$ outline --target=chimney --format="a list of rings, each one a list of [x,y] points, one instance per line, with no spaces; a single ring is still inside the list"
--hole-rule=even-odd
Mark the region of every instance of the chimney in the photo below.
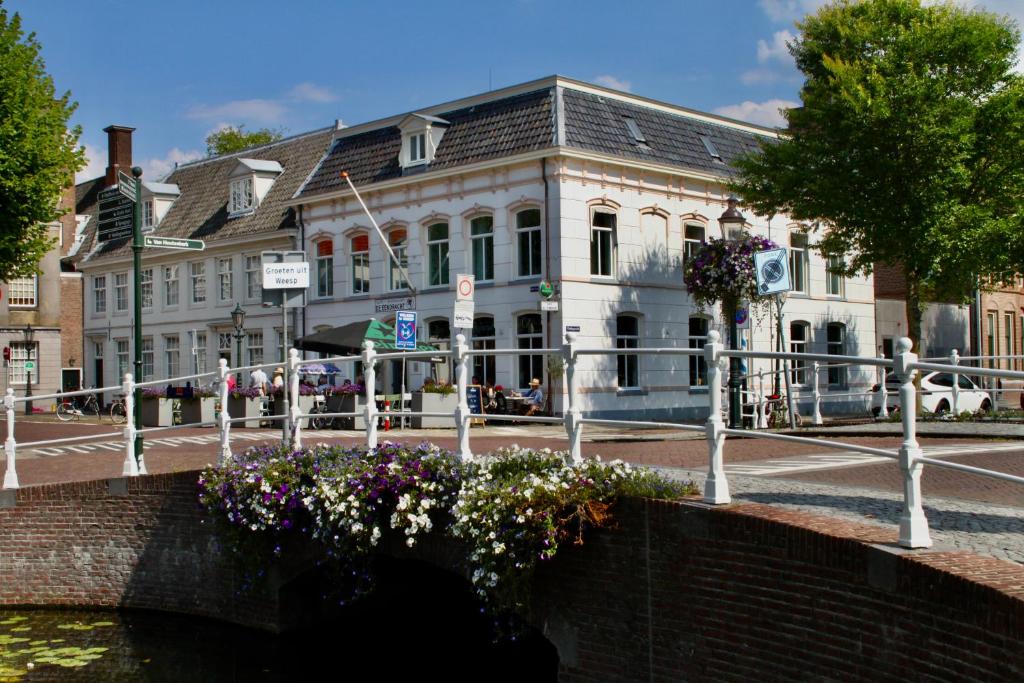
[[[132,133],[135,129],[130,127],[115,125],[111,125],[102,130],[108,134],[108,165],[105,178],[107,186],[117,185],[117,171],[122,170],[129,175],[132,164]]]

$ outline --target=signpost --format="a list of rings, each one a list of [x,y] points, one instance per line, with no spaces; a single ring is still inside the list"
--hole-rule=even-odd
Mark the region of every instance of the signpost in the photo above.
[[[415,351],[416,347],[417,331],[416,333],[417,313],[415,312],[402,311],[397,313],[395,332],[395,345],[397,349]]]
[[[305,293],[309,285],[309,264],[304,251],[288,251],[284,252],[264,251],[261,256],[263,278],[262,301],[264,306],[280,306],[282,311],[282,345],[284,356],[285,379],[282,396],[285,405],[288,405],[289,370],[288,363],[288,308],[305,306]],[[289,422],[284,418],[282,430],[285,443],[291,443]],[[287,416],[287,407],[284,412]]]
[[[759,293],[767,295],[774,295],[777,312],[777,334],[780,350],[785,350],[785,339],[782,318],[782,295],[792,289],[792,284],[786,248],[779,248],[755,253],[753,257],[757,287]],[[788,413],[791,429],[795,429],[795,418],[793,399],[790,384],[789,365],[788,361],[783,361],[783,373],[786,390],[788,407]],[[776,374],[776,391],[778,386]]]
[[[123,194],[120,185],[100,191],[98,196],[99,210],[97,234],[97,241],[102,242],[128,237],[133,235],[134,202]]]
[[[475,292],[475,276],[471,274],[456,274],[456,297],[453,314],[453,325],[455,329],[472,329],[475,312],[474,296]]]
[[[144,238],[144,247],[150,248],[162,248],[203,251],[205,248],[205,244],[202,240],[146,235]]]
[[[122,171],[118,171],[118,183],[117,188],[120,193],[131,202],[135,201],[138,190],[138,185],[136,180]]]

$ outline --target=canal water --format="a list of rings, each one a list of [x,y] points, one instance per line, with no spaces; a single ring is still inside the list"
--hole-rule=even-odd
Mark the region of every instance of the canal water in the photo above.
[[[405,566],[379,567],[377,589],[369,596],[338,611],[336,617],[308,629],[279,636],[202,619],[151,612],[110,611],[0,610],[0,681],[169,681],[180,682],[400,680],[430,676],[446,681],[555,681],[558,663],[554,647],[538,633],[529,631],[514,640],[495,640],[492,626],[463,580],[419,565],[415,574]]]

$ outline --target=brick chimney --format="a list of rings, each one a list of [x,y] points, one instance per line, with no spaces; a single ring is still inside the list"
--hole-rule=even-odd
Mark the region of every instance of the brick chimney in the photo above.
[[[117,184],[117,171],[121,170],[130,175],[132,164],[132,132],[136,129],[129,127],[116,125],[112,125],[102,129],[108,134],[108,165],[105,178],[107,187]]]

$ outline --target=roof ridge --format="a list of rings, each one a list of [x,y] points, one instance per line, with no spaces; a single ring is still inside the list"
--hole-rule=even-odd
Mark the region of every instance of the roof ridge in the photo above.
[[[231,153],[204,158],[182,163],[175,167],[172,172],[185,168],[189,168],[212,162],[221,161],[234,158],[248,158],[248,154],[280,145],[292,142],[299,139],[327,132],[334,129],[332,125],[288,136],[275,141],[237,151]]]

